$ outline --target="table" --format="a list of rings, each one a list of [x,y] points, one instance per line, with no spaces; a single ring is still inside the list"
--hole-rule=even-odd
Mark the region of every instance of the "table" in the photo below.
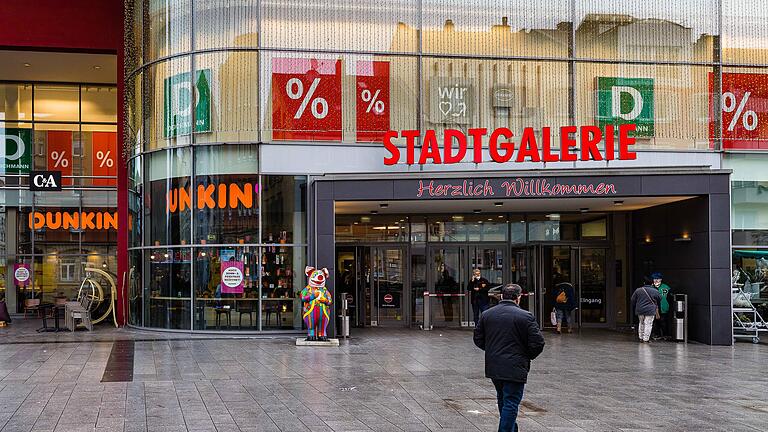
[[[59,311],[64,309],[64,305],[57,305],[53,303],[49,303],[41,303],[36,308],[42,312],[42,323],[43,327],[37,329],[37,332],[60,332],[59,317]],[[53,310],[54,320],[54,328],[48,327],[47,319],[49,310]]]

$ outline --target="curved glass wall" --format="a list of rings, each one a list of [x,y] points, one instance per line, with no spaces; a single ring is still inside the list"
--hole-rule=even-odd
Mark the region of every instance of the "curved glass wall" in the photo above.
[[[130,155],[131,323],[140,326],[192,330],[215,329],[300,329],[295,292],[302,283],[300,270],[306,261],[306,177],[274,175],[275,169],[258,164],[259,144],[380,145],[387,130],[434,130],[441,136],[446,129],[509,128],[516,135],[529,126],[541,135],[548,126],[557,134],[560,126],[636,123],[637,150],[701,151],[768,148],[768,140],[755,125],[768,111],[758,102],[768,97],[768,28],[758,1],[730,0],[634,0],[617,3],[594,0],[478,0],[474,1],[416,0],[373,1],[231,0],[196,2],[189,0],[132,0],[125,11],[131,35],[126,40],[126,152]],[[231,261],[243,277],[237,293],[223,292],[221,277]],[[32,108],[17,104],[20,114]]]

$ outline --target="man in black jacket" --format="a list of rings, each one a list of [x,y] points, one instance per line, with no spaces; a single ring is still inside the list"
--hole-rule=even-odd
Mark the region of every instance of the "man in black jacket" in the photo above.
[[[493,382],[497,392],[498,407],[500,412],[499,432],[517,431],[516,418],[530,367],[530,362],[542,352],[545,344],[542,334],[533,315],[519,307],[520,297],[522,290],[520,286],[515,284],[507,284],[502,290],[502,301],[482,314],[474,330],[474,344],[485,351],[485,373]]]
[[[470,297],[473,310],[473,321],[475,324],[479,321],[479,317],[481,313],[486,311],[490,306],[490,300],[488,295],[490,288],[490,283],[486,278],[482,277],[480,269],[474,269],[473,274],[468,285],[468,289],[470,293]]]

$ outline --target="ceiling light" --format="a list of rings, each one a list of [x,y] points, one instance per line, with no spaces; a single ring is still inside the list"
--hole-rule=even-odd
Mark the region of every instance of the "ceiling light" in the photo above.
[[[451,217],[454,222],[460,222],[464,221],[464,216],[460,215],[456,215]]]
[[[545,217],[551,220],[560,220],[560,214],[556,213],[553,213],[545,215]]]
[[[495,201],[494,206],[499,207],[503,206],[503,202],[496,202]]]
[[[370,213],[374,215],[378,214],[378,211],[374,210],[370,211]]]
[[[25,66],[23,67],[31,67],[31,64],[26,62],[22,64]]]
[[[168,258],[169,256],[168,252],[167,254],[166,252],[164,255],[165,258]]]
[[[368,216],[361,216],[360,218],[360,222],[367,223],[371,221],[371,218]]]
[[[206,256],[206,252],[201,252],[201,256],[204,257]]]
[[[589,210],[589,208],[580,208],[579,211],[581,213],[587,213]]]
[[[623,200],[617,200],[612,203],[616,206],[621,206],[625,203],[624,202]]]
[[[404,222],[406,220],[404,219],[400,219],[400,222]]]
[[[475,209],[474,208],[473,213],[477,214],[481,213],[482,210],[480,209]]]
[[[383,209],[388,208],[389,204],[387,203],[381,203],[379,207]]]
[[[505,216],[502,215],[499,215],[498,218],[501,219]]]
[[[491,218],[486,219],[489,221],[493,221],[493,219]]]
[[[93,69],[98,70],[100,70],[102,67],[99,65],[95,65],[94,64]]]
[[[353,222],[354,225],[358,225],[360,223],[358,222]]]

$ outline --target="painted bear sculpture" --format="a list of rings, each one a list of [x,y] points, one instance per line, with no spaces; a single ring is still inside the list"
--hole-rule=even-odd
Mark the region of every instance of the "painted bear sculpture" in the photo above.
[[[307,327],[307,341],[328,341],[326,332],[330,319],[332,311],[331,312],[332,297],[330,291],[326,288],[326,284],[329,273],[326,268],[318,269],[307,265],[305,272],[308,278],[308,284],[301,292],[302,306],[303,304],[302,313],[303,319]]]

